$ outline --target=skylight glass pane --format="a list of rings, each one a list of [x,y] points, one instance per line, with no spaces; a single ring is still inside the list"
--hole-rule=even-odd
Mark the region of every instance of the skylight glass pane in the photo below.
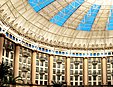
[[[113,30],[113,6],[112,6],[110,11],[110,15],[109,16],[107,25],[106,26],[108,27],[106,27],[108,31],[109,30]]]
[[[56,24],[60,26],[62,26],[71,15],[79,8],[84,1],[85,0],[74,0],[74,1],[64,8],[53,17],[50,21],[51,22]]]
[[[46,6],[53,2],[55,0],[28,0],[29,3],[36,12],[40,11],[42,9]]]
[[[93,4],[95,5],[91,6],[90,10],[89,10],[80,23],[77,28],[77,30],[90,31],[94,22],[95,19],[98,13],[101,6],[99,5],[97,5]]]

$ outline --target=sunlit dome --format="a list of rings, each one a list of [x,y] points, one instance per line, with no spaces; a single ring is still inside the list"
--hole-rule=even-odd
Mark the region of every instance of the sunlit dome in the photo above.
[[[67,1],[68,4],[63,7],[56,13],[54,15],[48,14],[46,9],[50,10],[51,12],[51,9],[47,9],[51,6],[53,6],[52,4],[56,2],[53,0],[29,0],[29,3],[35,11],[41,13],[39,12],[43,12],[45,18],[51,22],[58,25],[59,26],[71,28],[77,30],[89,31],[97,29],[97,27],[101,28],[102,29],[99,30],[112,30],[112,26],[111,25],[112,21],[111,16],[112,18],[113,1],[111,0],[71,0]],[[103,25],[104,23],[104,27],[102,27],[102,28],[99,26],[100,24],[97,25],[98,21],[95,20],[101,20],[100,18],[105,19]],[[49,18],[47,17],[48,15],[49,17]],[[54,7],[55,9],[55,6]],[[103,11],[105,12],[102,12]],[[99,19],[98,18],[99,16]],[[95,25],[96,23],[96,26]]]
[[[78,48],[76,47],[83,48],[103,48],[112,46],[113,38],[113,0],[1,0],[0,3],[1,9],[0,7],[1,13],[0,12],[1,18],[1,20],[5,23],[6,23],[14,29],[8,29],[8,31],[12,31],[17,33],[23,37],[24,38],[28,38],[34,40],[35,42],[39,42],[43,43],[50,44],[53,46],[58,46],[72,48]]]

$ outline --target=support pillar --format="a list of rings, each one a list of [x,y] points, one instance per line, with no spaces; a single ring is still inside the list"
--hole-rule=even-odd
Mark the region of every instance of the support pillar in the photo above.
[[[84,58],[83,61],[83,79],[84,85],[88,85],[88,58]]]
[[[35,84],[36,72],[36,58],[37,52],[35,51],[33,51],[31,61],[31,84]]]
[[[15,48],[14,57],[14,69],[13,67],[14,71],[14,77],[20,76],[19,75],[19,60],[20,48],[20,44],[16,44]]]
[[[65,67],[65,77],[67,85],[70,85],[70,58],[66,58]]]
[[[4,34],[0,34],[0,63],[2,63],[2,59],[3,49],[4,39],[5,35]]]
[[[54,56],[53,55],[49,55],[51,56],[48,58],[49,63],[48,61],[48,85],[52,85],[53,77],[53,60]]]
[[[102,59],[102,85],[107,85],[107,60],[104,56]]]

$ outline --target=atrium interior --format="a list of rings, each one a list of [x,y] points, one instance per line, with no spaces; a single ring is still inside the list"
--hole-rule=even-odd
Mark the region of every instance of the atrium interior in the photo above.
[[[52,81],[59,82],[65,82],[69,87],[73,86],[96,85],[98,86],[103,85],[113,85],[113,0],[0,0],[0,64],[4,62],[12,67],[11,70],[13,71],[14,77],[21,76],[25,84],[31,84],[36,85],[32,87],[45,87],[48,85],[53,85]]]

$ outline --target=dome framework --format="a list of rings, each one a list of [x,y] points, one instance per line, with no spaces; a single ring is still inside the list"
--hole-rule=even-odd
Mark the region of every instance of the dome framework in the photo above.
[[[111,30],[106,30],[106,23],[110,17],[109,18],[111,7],[112,7],[112,3],[109,1],[107,5],[103,4],[101,4],[101,6],[97,15],[93,23],[91,31],[76,30],[77,26],[81,23],[81,20],[86,16],[84,16],[88,11],[91,7],[92,5],[96,3],[98,6],[97,2],[93,3],[89,2],[89,0],[85,1],[80,6],[66,21],[63,25],[64,26],[60,26],[50,22],[50,20],[53,17],[64,8],[74,1],[72,0],[63,0],[62,2],[57,0],[52,2],[44,7],[40,10],[37,12],[34,11],[32,7],[29,3],[30,1],[34,2],[31,0],[27,1],[23,1],[17,0],[16,1],[12,0],[6,1],[8,0],[2,0],[1,3],[1,13],[0,15],[2,22],[6,24],[10,28],[6,31],[14,31],[20,35],[21,36],[25,38],[31,39],[37,43],[38,42],[49,45],[51,44],[52,46],[68,48],[69,49],[75,48],[75,49],[79,48],[84,49],[94,49],[101,48],[101,49],[105,48],[109,48],[112,46],[113,36],[113,31]],[[108,4],[111,3],[111,5]],[[99,0],[101,1],[103,0]]]
[[[26,83],[40,85],[52,85],[51,81],[66,81],[67,85],[79,85],[77,86],[84,85],[113,85],[113,45],[112,47],[113,38],[112,23],[113,25],[112,16],[113,18],[112,9],[113,1],[111,0],[53,0],[1,0],[0,3],[0,64],[2,60],[7,63],[12,65],[13,72],[15,77],[20,75]]]

